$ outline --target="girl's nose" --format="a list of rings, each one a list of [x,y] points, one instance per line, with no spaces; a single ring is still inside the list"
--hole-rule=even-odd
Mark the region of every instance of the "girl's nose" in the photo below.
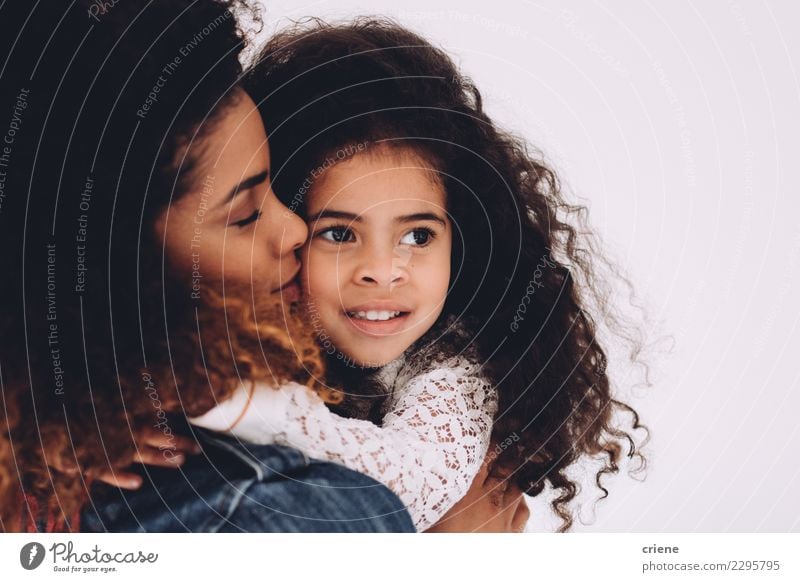
[[[359,258],[359,263],[354,273],[354,282],[359,285],[366,286],[385,287],[390,289],[407,282],[409,277],[408,270],[408,264],[411,252],[403,249],[394,248],[384,250],[370,249]]]

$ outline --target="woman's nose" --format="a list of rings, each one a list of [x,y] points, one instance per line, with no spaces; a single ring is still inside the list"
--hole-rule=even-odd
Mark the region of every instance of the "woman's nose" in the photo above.
[[[305,221],[293,212],[286,208],[287,215],[285,220],[283,242],[281,250],[283,254],[291,253],[304,245],[308,235],[308,229]]]
[[[354,281],[357,285],[393,288],[398,285],[402,285],[408,281],[408,266],[411,256],[411,252],[401,248],[385,249],[367,249],[359,258],[359,263],[354,274]]]
[[[267,227],[274,229],[271,234],[273,245],[273,252],[277,252],[278,256],[283,256],[291,253],[302,247],[307,238],[308,229],[304,220],[284,205],[273,195],[273,203],[265,206],[265,212],[272,212],[273,219]]]

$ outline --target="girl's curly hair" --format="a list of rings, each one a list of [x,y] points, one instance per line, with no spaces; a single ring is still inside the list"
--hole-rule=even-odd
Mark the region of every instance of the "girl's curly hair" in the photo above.
[[[173,415],[199,415],[230,394],[241,378],[311,383],[310,376],[323,373],[315,342],[295,316],[246,293],[228,289],[225,298],[210,290],[192,302],[188,280],[169,265],[153,225],[168,204],[199,184],[195,159],[177,164],[189,140],[203,140],[240,92],[241,65],[238,60],[245,39],[233,12],[250,8],[244,0],[130,0],[109,6],[85,0],[40,3],[6,2],[0,8],[0,37],[16,44],[2,52],[0,119],[12,119],[10,154],[3,162],[4,194],[0,208],[0,301],[3,311],[0,323],[0,532],[36,528],[76,530],[80,509],[88,499],[91,476],[130,464],[139,427],[156,425]]]
[[[586,236],[585,208],[566,202],[554,172],[524,141],[499,128],[485,112],[480,92],[443,51],[391,20],[366,18],[334,25],[312,19],[272,37],[247,75],[246,88],[262,109],[271,145],[274,190],[290,208],[303,211],[304,196],[323,167],[371,146],[407,148],[423,158],[441,177],[454,230],[451,286],[440,323],[457,318],[468,330],[488,378],[499,388],[500,408],[494,424],[495,466],[509,473],[524,492],[538,496],[548,482],[558,493],[551,506],[562,521],[561,532],[570,529],[573,519],[569,505],[579,489],[566,470],[584,456],[604,460],[594,479],[606,496],[600,477],[617,472],[626,442],[629,456],[644,460],[631,435],[617,426],[616,412],[631,413],[633,430],[642,428],[635,410],[612,396],[605,347],[598,341],[597,318],[605,320],[629,348],[631,360],[637,363],[642,342],[637,329],[611,314],[608,290],[599,271],[618,276],[618,271],[603,256],[592,236]],[[448,339],[438,325],[409,352],[430,356],[423,343],[434,340],[440,354],[464,349],[458,333]],[[358,392],[354,376],[341,366],[330,368],[351,392]]]

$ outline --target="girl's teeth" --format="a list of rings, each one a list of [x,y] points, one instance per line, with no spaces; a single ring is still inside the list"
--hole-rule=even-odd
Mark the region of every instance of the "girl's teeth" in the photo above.
[[[391,319],[400,315],[401,311],[360,311],[351,314],[351,316],[357,319],[364,319],[374,321],[383,321]]]

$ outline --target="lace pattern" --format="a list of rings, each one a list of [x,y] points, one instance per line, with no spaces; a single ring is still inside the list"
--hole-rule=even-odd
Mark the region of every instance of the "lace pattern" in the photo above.
[[[228,432],[247,441],[265,444],[282,444],[299,449],[311,457],[339,463],[375,478],[393,490],[407,506],[417,529],[422,531],[434,524],[467,492],[488,450],[493,418],[497,408],[497,391],[479,374],[477,366],[462,357],[456,357],[412,377],[392,369],[395,376],[386,405],[383,426],[379,427],[368,421],[341,417],[330,411],[318,396],[303,386],[291,383],[275,388],[259,384],[242,419]],[[248,396],[243,391],[193,422],[215,430],[225,430],[242,410]]]

